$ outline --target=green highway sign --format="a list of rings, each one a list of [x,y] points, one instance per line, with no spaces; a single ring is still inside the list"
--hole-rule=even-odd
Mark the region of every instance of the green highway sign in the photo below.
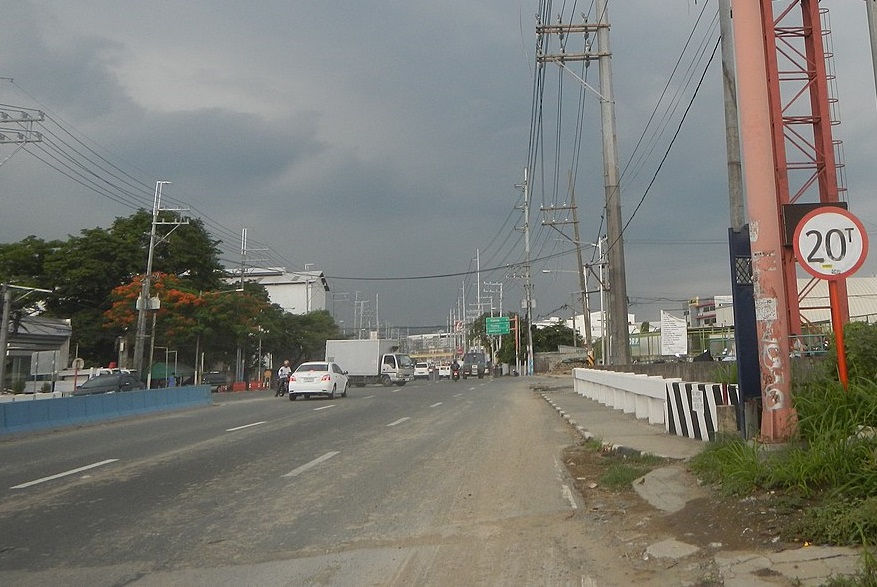
[[[490,317],[486,318],[486,335],[505,335],[510,333],[510,321],[508,316],[502,317]]]

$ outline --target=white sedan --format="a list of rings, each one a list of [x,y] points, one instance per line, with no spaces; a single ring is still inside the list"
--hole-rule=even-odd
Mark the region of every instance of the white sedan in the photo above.
[[[294,401],[299,395],[308,398],[312,395],[324,395],[331,399],[335,398],[337,393],[346,398],[348,390],[348,380],[347,373],[341,369],[339,365],[333,362],[319,361],[302,363],[290,376],[288,386],[289,400]]]

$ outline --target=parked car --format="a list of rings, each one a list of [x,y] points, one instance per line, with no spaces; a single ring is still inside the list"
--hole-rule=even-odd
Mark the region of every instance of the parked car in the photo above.
[[[429,378],[431,373],[431,368],[427,362],[416,362],[414,368],[414,375],[415,379],[420,378]]]
[[[73,392],[73,396],[122,392],[136,390],[144,389],[145,385],[134,374],[123,372],[115,372],[98,375],[89,379],[77,387]]]
[[[343,371],[337,363],[325,361],[314,361],[301,364],[290,376],[288,386],[289,399],[293,401],[300,396],[308,398],[312,395],[324,395],[331,399],[339,394],[343,397],[347,396],[349,386],[347,372]]]
[[[212,371],[204,374],[202,378],[202,384],[210,386],[212,392],[226,391],[229,384],[230,375],[217,371]]]

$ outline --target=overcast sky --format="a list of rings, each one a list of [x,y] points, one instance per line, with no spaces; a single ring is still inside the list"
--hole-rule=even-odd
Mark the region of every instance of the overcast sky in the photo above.
[[[210,1],[0,0],[5,24],[0,40],[0,77],[0,104],[45,111],[49,120],[34,127],[46,136],[42,145],[0,145],[0,242],[15,242],[31,234],[46,239],[66,237],[151,207],[155,182],[163,179],[166,206],[188,206],[222,242],[224,262],[240,264],[241,230],[247,228],[249,263],[323,270],[328,277],[338,318],[351,326],[354,298],[365,300],[370,319],[400,327],[445,325],[464,289],[468,308],[475,309],[477,260],[482,282],[502,283],[504,309],[519,309],[523,291],[519,267],[524,251],[521,184],[531,145],[537,0],[407,0],[258,0],[246,3]],[[626,0],[609,3],[623,208],[628,292],[636,319],[658,321],[661,308],[679,314],[686,298],[731,293],[726,240],[729,222],[719,56],[714,59],[688,113],[683,117],[717,38],[716,0]],[[564,205],[572,169],[583,241],[594,243],[604,230],[599,103],[590,94],[585,107],[578,164],[563,142],[576,134],[575,113],[556,116],[559,93],[574,112],[580,82],[551,65],[545,76],[543,132],[530,212],[536,316],[568,316],[577,286],[571,249],[572,228],[569,224],[544,225],[542,220],[566,221],[566,213],[547,217],[539,208]],[[864,1],[824,0],[830,12],[840,118],[834,137],[843,141],[850,207],[871,232],[877,225],[877,106]],[[555,3],[552,15],[594,13],[589,2]],[[680,123],[682,128],[651,189],[647,189]],[[589,85],[598,86],[595,65],[584,76]],[[876,264],[870,259],[859,275],[874,275]],[[664,92],[679,59],[683,63]]]

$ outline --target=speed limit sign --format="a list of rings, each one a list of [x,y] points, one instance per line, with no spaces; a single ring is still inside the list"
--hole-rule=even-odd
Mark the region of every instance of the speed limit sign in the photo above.
[[[794,239],[794,249],[797,260],[807,272],[818,278],[831,280],[844,278],[856,272],[865,261],[868,247],[868,238],[862,223],[851,213],[843,208],[833,207],[824,207],[815,209],[803,217],[796,227]]]

